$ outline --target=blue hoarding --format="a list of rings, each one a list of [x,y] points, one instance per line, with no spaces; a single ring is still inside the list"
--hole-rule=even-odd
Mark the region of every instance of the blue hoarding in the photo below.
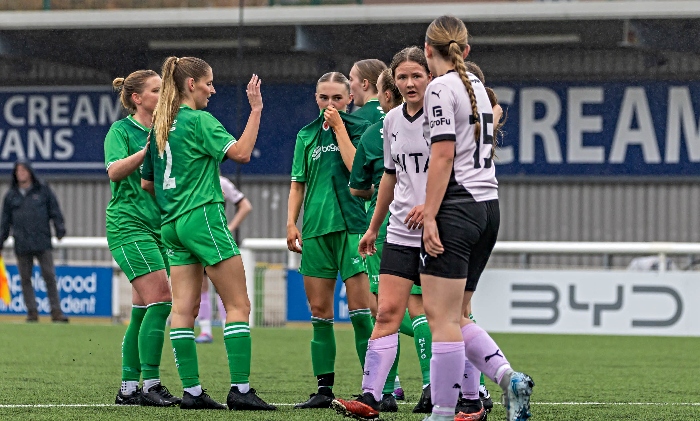
[[[303,277],[297,270],[287,270],[287,322],[309,322],[311,319],[311,314],[307,298],[306,297],[304,288]],[[336,285],[334,297],[334,318],[336,322],[350,322],[349,312],[347,302],[347,298],[344,283],[338,278],[336,281]]]
[[[700,174],[700,128],[698,118],[700,111],[700,82],[682,83],[655,82],[642,84],[615,83],[581,84],[564,83],[541,85],[500,85],[495,89],[501,102],[508,112],[505,140],[498,153],[499,157],[497,175],[573,176],[692,176]]]
[[[56,277],[59,294],[61,309],[67,316],[93,316],[108,317],[112,316],[112,295],[113,269],[109,267],[94,267],[56,266]],[[0,315],[15,315],[26,314],[26,308],[22,291],[20,276],[16,265],[7,265],[10,292],[12,298],[9,306],[0,301]],[[32,282],[40,315],[50,314],[50,306],[46,291],[46,286],[39,267],[34,266],[32,276]]]
[[[592,83],[569,83],[497,84],[495,89],[508,115],[505,127],[505,138],[498,152],[498,176],[692,176],[700,174],[700,82]],[[0,173],[8,173],[17,157],[33,160],[39,173],[104,173],[103,139],[112,122],[123,116],[117,96],[106,87],[34,88],[10,88],[0,90]],[[295,139],[299,129],[317,116],[313,84],[263,85],[264,108],[257,146],[250,163],[242,166],[243,174],[289,175]],[[240,121],[236,124],[237,87],[217,85],[217,94],[211,98],[208,110],[233,134],[239,135],[247,120],[249,110],[245,93],[241,92],[244,105]],[[222,167],[223,173],[234,173],[237,165],[227,160]]]

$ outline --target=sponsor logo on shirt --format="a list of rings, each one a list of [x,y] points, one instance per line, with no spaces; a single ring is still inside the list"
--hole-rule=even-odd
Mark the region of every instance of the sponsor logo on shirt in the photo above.
[[[451,120],[447,118],[443,117],[441,117],[430,121],[430,128],[432,128],[436,126],[447,125],[451,125]]]
[[[320,158],[321,154],[327,152],[339,152],[339,147],[334,144],[329,144],[331,145],[323,146],[317,146],[312,153],[312,160],[316,160]]]

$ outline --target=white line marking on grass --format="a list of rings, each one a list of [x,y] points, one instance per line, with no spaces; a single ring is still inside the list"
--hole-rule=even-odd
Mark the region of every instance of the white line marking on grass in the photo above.
[[[651,402],[530,402],[534,406],[600,406],[690,406],[700,406],[700,402],[657,403]],[[1,404],[0,409],[5,408],[87,408],[110,407],[130,407],[130,406],[111,404]],[[296,405],[293,403],[272,403],[276,406],[291,406]],[[396,402],[400,405],[415,405],[415,402]],[[500,402],[493,402],[497,405],[500,405]]]
[[[58,408],[62,407],[75,408],[86,407],[84,408],[101,407],[114,407],[123,406],[125,405],[107,404],[4,404],[0,406],[0,408]]]

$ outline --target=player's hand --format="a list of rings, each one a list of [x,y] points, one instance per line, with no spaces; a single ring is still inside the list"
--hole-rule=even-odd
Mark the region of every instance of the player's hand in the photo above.
[[[414,230],[423,228],[424,213],[423,215],[424,204],[420,204],[422,205],[415,206],[408,214],[404,221],[404,222],[410,230]]]
[[[423,236],[423,241],[424,247],[427,253],[432,257],[436,257],[444,252],[444,248],[439,239],[439,234],[436,222],[434,219],[424,219]]]
[[[337,109],[330,104],[324,111],[324,116],[325,120],[334,131],[338,129],[343,126],[343,122]]]
[[[263,107],[263,104],[260,86],[261,86],[261,79],[255,74],[253,74],[246,88],[246,92],[249,102],[252,111],[262,111]]]
[[[364,258],[372,255],[376,253],[376,243],[377,233],[376,231],[368,230],[361,239],[358,247],[358,251],[360,255]]]
[[[301,234],[296,226],[288,226],[287,231],[287,242],[288,250],[295,252],[300,253],[302,252],[301,248],[302,244]]]

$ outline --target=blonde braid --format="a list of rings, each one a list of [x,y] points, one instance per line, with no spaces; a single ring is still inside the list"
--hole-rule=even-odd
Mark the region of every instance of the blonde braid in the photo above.
[[[470,99],[472,111],[472,115],[475,126],[475,141],[479,143],[481,132],[481,127],[476,98],[472,84],[468,76],[465,64],[462,55],[462,49],[455,41],[449,44],[449,56],[466,89]]]
[[[153,127],[156,133],[156,144],[160,155],[165,149],[171,127],[179,109],[180,101],[180,94],[174,76],[175,67],[178,60],[178,57],[168,57],[163,64],[162,73],[162,84],[158,102],[154,111],[153,116],[154,123]]]

